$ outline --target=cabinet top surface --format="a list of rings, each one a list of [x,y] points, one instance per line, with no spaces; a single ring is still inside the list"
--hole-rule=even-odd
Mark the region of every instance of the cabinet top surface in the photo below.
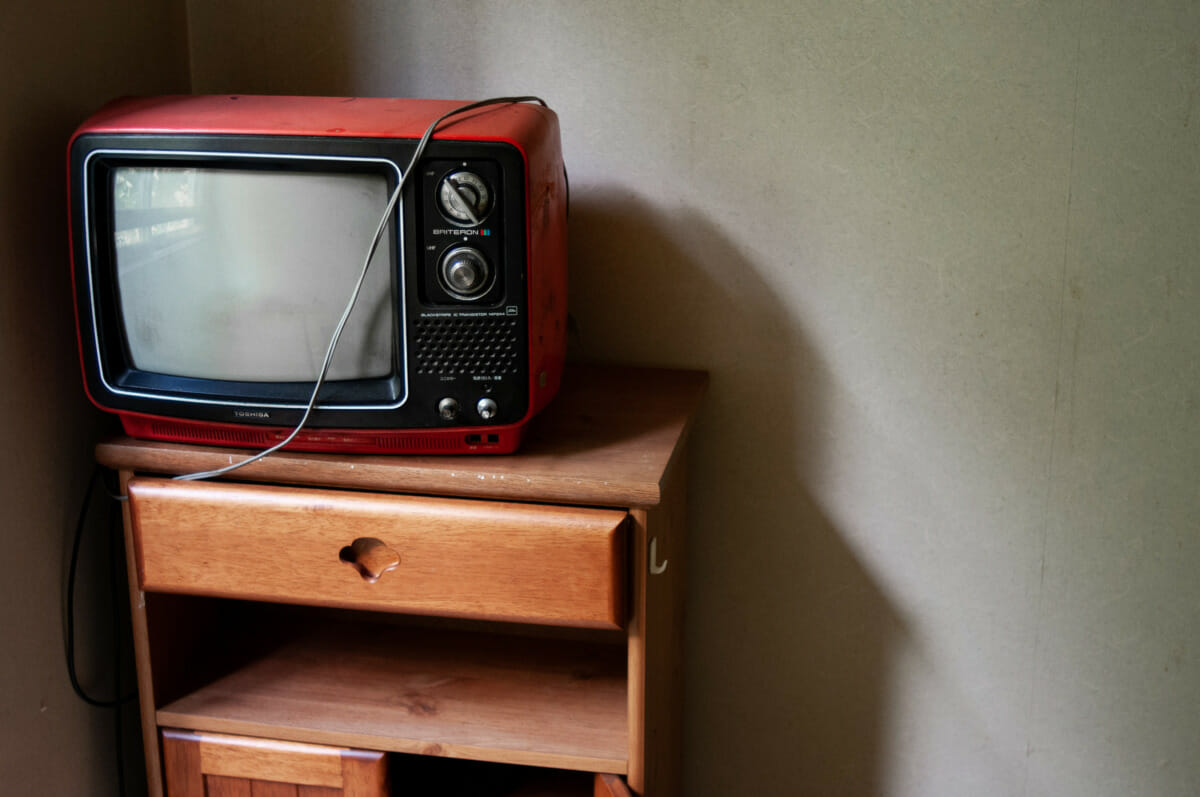
[[[653,506],[660,502],[662,485],[694,419],[708,379],[704,372],[589,365],[569,366],[558,397],[532,422],[522,448],[513,455],[467,456],[345,455],[279,452],[230,474],[233,479],[316,485],[354,489],[619,506]],[[118,469],[174,474],[212,469],[229,464],[247,453],[234,449],[136,440],[125,437],[99,444],[96,455],[101,464]]]

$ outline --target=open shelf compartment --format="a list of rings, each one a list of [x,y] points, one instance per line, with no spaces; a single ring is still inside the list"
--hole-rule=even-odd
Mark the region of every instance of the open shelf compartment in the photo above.
[[[246,638],[240,661],[208,670],[212,674],[158,704],[157,721],[160,726],[376,750],[601,773],[626,774],[629,739],[625,649],[621,646],[586,640],[523,636],[472,629],[409,626],[360,620],[351,612],[338,612],[293,623],[268,612],[241,627],[245,633],[261,622],[266,640]]]

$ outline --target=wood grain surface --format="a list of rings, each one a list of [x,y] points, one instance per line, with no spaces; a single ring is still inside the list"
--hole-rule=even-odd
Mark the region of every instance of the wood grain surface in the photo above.
[[[217,776],[204,776],[204,783],[207,793],[207,797],[253,797],[252,786],[251,782],[245,779]]]
[[[616,776],[607,774],[597,774],[594,780],[593,797],[631,797],[630,790],[624,781],[620,778]]]
[[[416,754],[422,760],[464,759],[539,767],[511,793],[525,797],[675,797],[680,794],[680,645],[685,551],[683,451],[707,381],[703,373],[594,366],[569,368],[560,397],[535,421],[524,448],[513,456],[426,457],[277,454],[234,474],[237,481],[275,484],[172,483],[146,476],[212,469],[242,456],[237,450],[118,439],[97,447],[100,463],[118,468],[133,497],[126,505],[126,540],[150,795],[161,797],[160,761],[167,775],[201,771],[200,752],[160,743],[159,726],[354,749]],[[354,776],[355,756],[342,756],[342,788],[201,773],[211,797],[262,797],[277,786],[291,797],[375,796],[369,771]],[[543,624],[532,633],[485,634],[487,623],[464,619]],[[653,539],[667,571],[653,573],[647,547]],[[337,606],[428,615],[346,613]],[[408,793],[405,772],[392,772],[396,793]],[[204,796],[172,785],[169,797]],[[240,603],[237,599],[289,602],[297,606]]]
[[[625,513],[617,510],[358,493],[269,486],[176,481],[150,478],[134,480],[127,485],[141,590],[148,592],[172,592],[329,606],[593,627],[620,628],[624,623]],[[399,564],[372,581],[340,557],[340,552],[368,534],[399,555]]]
[[[280,452],[235,472],[238,479],[296,484],[311,484],[369,490],[627,507],[656,505],[660,501],[662,478],[683,444],[706,387],[707,374],[695,371],[576,365],[568,368],[560,395],[533,422],[527,440],[516,454],[501,456],[346,456]],[[119,439],[97,446],[97,459],[106,466],[134,471],[178,474],[213,469],[241,459],[248,453],[234,449]]]
[[[166,754],[160,754],[154,698],[156,683],[152,667],[152,643],[159,643],[159,638],[149,635],[147,606],[137,573],[138,563],[130,514],[129,501],[122,502],[123,529],[130,604],[131,628],[137,677],[140,722],[145,754],[144,759],[148,797],[163,797],[163,776],[162,764]],[[127,495],[129,472],[120,472],[121,493]],[[167,681],[170,677],[163,673],[157,682]],[[164,644],[170,635],[164,632]]]
[[[291,642],[157,711],[159,725],[355,748],[621,774],[626,771],[627,735],[625,652],[622,646],[549,639],[393,627],[344,621],[311,628]]]
[[[257,779],[340,788],[343,784],[342,769],[342,749],[338,748],[268,739],[245,738],[216,734],[198,734],[202,773],[237,778]]]
[[[628,782],[633,791],[640,795],[678,795],[682,793],[682,641],[683,637],[686,546],[685,497],[686,468],[681,465],[670,474],[664,486],[664,499],[658,507],[631,511],[631,616],[628,629],[628,658],[630,736]],[[650,551],[653,543],[656,560],[651,562]]]
[[[162,735],[163,787],[168,797],[206,797],[203,771],[201,767],[199,740],[191,735],[164,728]]]
[[[163,728],[162,735],[168,797],[385,797],[388,793],[387,757],[384,753],[258,738],[196,732],[174,728]]]

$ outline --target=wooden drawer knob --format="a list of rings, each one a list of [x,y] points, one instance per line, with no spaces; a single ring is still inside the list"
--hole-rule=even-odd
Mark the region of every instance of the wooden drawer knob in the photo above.
[[[342,548],[339,555],[340,560],[353,566],[364,580],[374,583],[386,572],[397,567],[400,562],[400,555],[376,537],[356,538],[351,544]]]

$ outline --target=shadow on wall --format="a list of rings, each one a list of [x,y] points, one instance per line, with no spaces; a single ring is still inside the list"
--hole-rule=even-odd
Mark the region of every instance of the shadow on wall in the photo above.
[[[686,630],[685,781],[692,797],[739,794],[767,797],[801,794],[875,795],[881,790],[891,657],[905,633],[902,621],[806,487],[830,453],[824,421],[832,388],[830,370],[807,340],[791,309],[750,259],[707,220],[687,210],[661,212],[626,194],[607,190],[577,191],[571,210],[571,307],[579,327],[576,358],[707,368],[711,373],[710,392],[692,443],[690,498],[689,616]]]

